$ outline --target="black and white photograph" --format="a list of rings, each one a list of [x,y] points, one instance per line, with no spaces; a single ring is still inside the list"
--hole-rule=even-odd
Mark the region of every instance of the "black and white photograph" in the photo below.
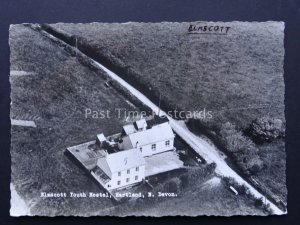
[[[153,217],[174,216],[226,216],[247,215],[266,216],[287,214],[286,157],[285,144],[286,122],[285,118],[284,47],[284,38],[285,23],[278,21],[256,22],[223,22],[195,21],[191,22],[167,22],[147,23],[137,22],[115,23],[34,23],[12,24],[9,29],[11,103],[10,107],[11,131],[11,202],[10,215],[14,217],[25,216],[118,216],[149,216]]]

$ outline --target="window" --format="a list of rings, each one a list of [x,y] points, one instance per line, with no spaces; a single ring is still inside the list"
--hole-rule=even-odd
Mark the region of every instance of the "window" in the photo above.
[[[139,171],[139,167],[136,167],[136,171],[138,172]]]
[[[121,185],[121,181],[118,181],[117,184],[120,185]]]
[[[128,169],[127,172],[127,174],[130,174],[130,169]]]
[[[118,172],[118,176],[121,176],[121,172]]]
[[[166,146],[169,146],[170,144],[170,140],[167,140],[165,143]]]
[[[154,152],[156,149],[156,144],[152,144],[151,147],[151,148]]]
[[[130,180],[130,178],[127,178],[126,180],[127,184]]]
[[[135,180],[138,180],[138,176],[135,176]]]

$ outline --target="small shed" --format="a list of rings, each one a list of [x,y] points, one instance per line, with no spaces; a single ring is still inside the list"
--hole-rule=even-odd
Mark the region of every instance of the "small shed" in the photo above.
[[[104,143],[106,142],[106,138],[103,133],[97,135],[96,143],[101,147],[103,147]]]
[[[141,130],[146,130],[147,126],[147,123],[145,119],[141,119],[137,121],[136,120],[135,125],[136,129],[140,131]]]

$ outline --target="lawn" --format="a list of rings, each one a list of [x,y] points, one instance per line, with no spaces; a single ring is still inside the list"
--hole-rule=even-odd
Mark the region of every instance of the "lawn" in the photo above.
[[[234,195],[223,182],[217,180],[221,179],[216,177],[212,174],[202,174],[198,179],[191,178],[193,179],[192,184],[187,187],[181,187],[185,185],[180,182],[182,175],[174,177],[169,177],[169,181],[165,182],[165,178],[159,186],[164,186],[163,191],[155,187],[151,192],[155,197],[151,198],[139,199],[129,204],[127,210],[121,205],[116,207],[115,210],[119,215],[123,216],[127,215],[152,216],[158,217],[167,215],[169,216],[184,215],[188,216],[207,215],[220,215],[224,216],[241,215],[267,215],[266,212],[259,208],[255,207],[255,201],[250,199],[244,195]],[[166,195],[163,197],[159,197],[159,190],[163,193],[171,193],[175,191],[176,196],[170,196]],[[154,182],[150,180],[150,184]],[[155,176],[159,178],[159,175]]]
[[[75,192],[86,191],[97,192],[102,191],[85,173],[65,156],[64,152],[67,147],[95,139],[96,134],[103,132],[107,135],[118,132],[124,121],[112,113],[111,118],[95,119],[85,116],[85,107],[95,110],[109,110],[113,112],[117,106],[131,110],[138,110],[126,102],[124,97],[113,88],[105,88],[105,75],[100,71],[95,72],[80,63],[80,60],[40,34],[25,26],[20,25],[11,27],[10,34],[11,58],[11,70],[18,70],[34,72],[34,75],[20,76],[10,76],[12,89],[11,96],[12,100],[11,113],[11,118],[25,119],[34,118],[38,128],[12,126],[11,136],[12,174],[12,181],[15,185],[17,191],[25,200],[30,205],[32,214],[43,215],[65,214],[63,215],[82,214],[102,208],[112,206],[111,199],[73,199],[69,198],[63,199],[43,199],[39,197],[41,192]]]
[[[157,204],[156,206],[146,210],[142,211],[139,210],[135,212],[139,215],[143,215],[148,214],[156,216],[168,215],[172,216],[181,215],[197,216],[200,212],[202,216],[203,215],[221,215],[225,216],[240,215],[247,215],[251,214],[260,215],[265,215],[262,210],[254,208],[254,202],[250,202],[248,199],[241,196],[234,196],[223,184],[206,189],[207,188],[194,188],[184,193],[178,197],[174,199],[167,199],[167,200]],[[189,203],[183,207],[181,202]],[[215,204],[211,204],[212,201]]]

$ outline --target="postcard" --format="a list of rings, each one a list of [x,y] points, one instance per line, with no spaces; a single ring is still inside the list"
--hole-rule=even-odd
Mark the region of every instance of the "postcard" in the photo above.
[[[11,24],[9,34],[10,53],[11,113],[11,216],[120,216],[183,216],[282,215],[287,213],[284,94],[285,89],[283,73],[284,53],[284,22],[216,22],[197,21],[193,22],[129,23],[51,24]]]

